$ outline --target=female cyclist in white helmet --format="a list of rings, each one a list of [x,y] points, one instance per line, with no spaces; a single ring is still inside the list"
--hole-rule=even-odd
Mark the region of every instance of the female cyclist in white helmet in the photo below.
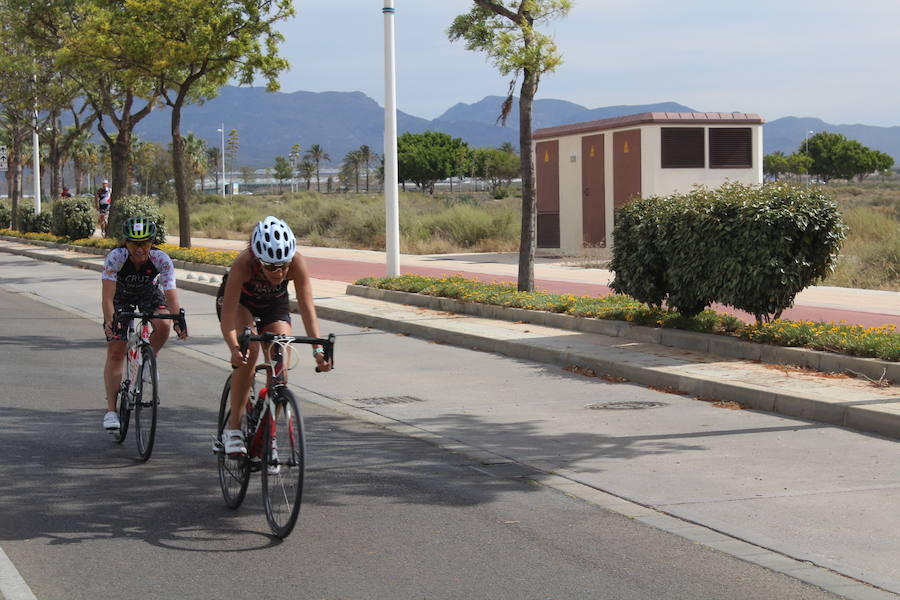
[[[231,362],[234,369],[231,392],[231,418],[221,437],[227,454],[247,453],[240,429],[240,422],[259,353],[259,343],[252,343],[247,354],[242,356],[237,337],[246,326],[254,327],[254,319],[259,318],[259,331],[291,335],[291,317],[288,283],[293,282],[301,318],[308,336],[321,337],[314,305],[310,280],[304,261],[297,251],[296,238],[287,223],[275,217],[269,216],[257,224],[252,233],[249,247],[237,256],[220,290],[217,302],[223,337],[231,352]],[[324,372],[331,369],[320,348],[314,346],[313,352],[318,368]]]

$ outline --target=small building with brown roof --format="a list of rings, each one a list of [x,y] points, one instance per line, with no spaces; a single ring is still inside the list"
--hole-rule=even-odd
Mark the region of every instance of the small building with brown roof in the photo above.
[[[543,249],[556,249],[564,254],[579,255],[585,247],[611,247],[615,210],[636,196],[666,195],[687,192],[697,185],[716,187],[729,181],[750,184],[762,184],[762,132],[764,120],[758,114],[736,113],[670,113],[653,112],[540,129],[534,131],[537,198],[537,246]]]

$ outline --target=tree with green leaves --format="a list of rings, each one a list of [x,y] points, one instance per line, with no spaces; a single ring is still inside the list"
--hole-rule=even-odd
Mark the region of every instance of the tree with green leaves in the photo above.
[[[228,170],[230,189],[230,193],[234,194],[233,185],[233,173],[235,169],[235,163],[240,147],[240,140],[238,130],[233,128],[229,132],[227,137],[225,154],[227,160],[226,165]]]
[[[365,171],[365,190],[367,194],[369,191],[369,170],[370,164],[374,157],[373,153],[368,145],[362,145],[358,150],[359,156]]]
[[[296,168],[301,159],[302,153],[302,148],[300,144],[296,143],[291,146],[289,155],[289,159],[292,171],[291,178],[291,193],[296,192],[295,188]]]
[[[317,192],[321,192],[320,185],[320,166],[322,162],[327,161],[331,159],[323,147],[318,144],[311,145],[309,150],[307,150],[306,155],[315,165],[315,174],[317,186]]]
[[[458,155],[468,145],[460,138],[454,138],[442,132],[427,131],[419,134],[407,132],[398,137],[398,179],[403,183],[411,181],[424,192],[433,194],[435,183],[449,177],[453,174]]]
[[[536,231],[537,217],[532,144],[532,114],[534,100],[542,74],[552,71],[562,63],[561,55],[551,37],[536,30],[534,25],[565,16],[571,8],[571,0],[473,0],[474,6],[469,13],[457,16],[447,33],[451,41],[465,40],[467,49],[484,52],[504,76],[513,75],[498,121],[504,123],[512,108],[514,91],[518,78],[522,78],[519,100],[520,159],[521,165],[523,206],[518,281],[519,291],[534,291],[534,258],[536,247]]]
[[[244,184],[251,184],[255,182],[256,176],[256,171],[253,167],[249,166],[242,166],[240,170],[241,172],[241,179]]]
[[[804,141],[798,152],[812,159],[810,172],[817,175],[826,182],[833,178],[850,179],[883,170],[893,165],[893,160],[887,155],[871,149],[865,146],[856,140],[848,139],[841,134],[826,132],[819,132]]]
[[[212,172],[214,179],[216,192],[217,194],[221,190],[219,178],[222,157],[220,149],[216,146],[211,146],[206,149],[208,167]]]
[[[205,181],[205,175],[208,169],[207,156],[207,142],[203,139],[198,137],[193,132],[189,132],[184,138],[184,156],[186,163],[188,173],[193,187],[193,183],[196,178],[200,178],[200,190],[202,194]],[[175,142],[173,138],[172,147],[174,153],[175,150]],[[176,199],[177,197],[177,178],[176,176]],[[173,173],[175,170],[175,165],[173,161]]]
[[[777,179],[783,174],[789,172],[787,157],[780,151],[779,151],[763,156],[763,173],[767,176],[773,179]]]
[[[345,155],[339,177],[343,187],[348,191],[352,180],[356,192],[359,192],[360,167],[363,161],[359,149],[350,151]]]
[[[283,156],[276,156],[273,174],[275,179],[279,182],[278,193],[281,193],[281,187],[284,182],[292,177],[292,167],[290,161]]]
[[[306,191],[310,191],[312,177],[316,175],[317,171],[316,165],[310,158],[303,158],[298,166],[298,173],[300,177],[306,181]]]

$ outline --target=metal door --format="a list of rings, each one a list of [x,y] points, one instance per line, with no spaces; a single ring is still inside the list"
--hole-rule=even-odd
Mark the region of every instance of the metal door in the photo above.
[[[614,150],[613,159],[613,177],[614,209],[618,209],[632,198],[641,194],[641,152],[640,137],[641,133],[639,129],[614,132],[613,143]]]
[[[606,246],[605,215],[605,176],[604,153],[604,134],[582,137],[582,184],[583,242],[586,247]]]

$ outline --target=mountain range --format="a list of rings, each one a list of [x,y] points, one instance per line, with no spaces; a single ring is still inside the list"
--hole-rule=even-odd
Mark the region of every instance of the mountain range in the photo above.
[[[338,165],[346,153],[365,144],[380,155],[383,148],[384,108],[362,92],[267,92],[264,88],[225,86],[217,98],[183,108],[182,133],[192,132],[212,146],[221,147],[221,135],[217,130],[224,125],[226,133],[233,129],[238,131],[240,147],[236,164],[262,168],[273,167],[276,155],[287,156],[292,145],[299,143],[304,151],[318,143],[330,156],[327,164]],[[473,104],[457,103],[435,119],[429,120],[398,111],[398,132],[420,133],[428,130],[439,131],[464,140],[472,147],[497,147],[504,142],[518,143],[518,107],[516,102],[505,127],[498,125],[497,120],[504,97],[488,96]],[[764,154],[779,151],[790,154],[800,147],[809,131],[840,133],[867,146],[891,154],[900,165],[900,127],[883,127],[860,125],[834,125],[812,117],[783,117],[764,124]],[[555,99],[537,99],[534,104],[533,129],[647,112],[698,112],[691,108],[674,102],[637,105],[622,105],[590,109],[571,102]],[[169,108],[158,108],[138,124],[137,131],[142,139],[166,144],[170,143]]]

